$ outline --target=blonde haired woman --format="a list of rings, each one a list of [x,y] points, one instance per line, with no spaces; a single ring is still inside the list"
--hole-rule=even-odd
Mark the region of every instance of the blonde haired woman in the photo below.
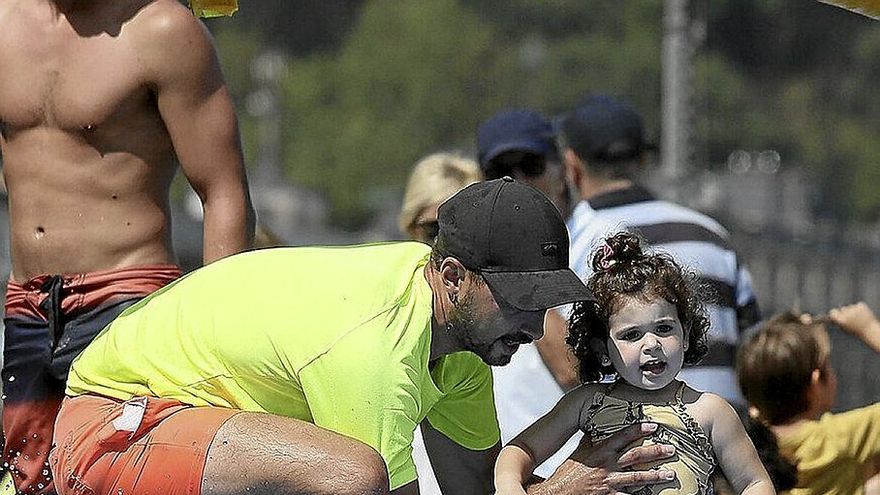
[[[411,239],[432,244],[438,232],[437,211],[440,204],[461,189],[470,184],[483,179],[478,164],[472,160],[453,153],[436,153],[424,157],[414,165],[407,182],[399,220],[399,229]],[[414,433],[413,450],[413,458],[417,468],[420,493],[427,495],[439,495],[441,491],[426,451],[420,427]]]
[[[425,157],[415,164],[408,180],[404,196],[403,204],[399,219],[400,229],[412,239],[431,244],[437,233],[437,209],[441,203],[467,185],[482,180],[480,171],[476,162],[456,154],[446,153],[436,153]]]

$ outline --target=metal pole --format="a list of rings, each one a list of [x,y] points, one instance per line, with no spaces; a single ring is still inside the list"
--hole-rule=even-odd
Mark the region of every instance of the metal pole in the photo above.
[[[680,179],[689,166],[690,151],[691,121],[690,117],[691,89],[690,79],[692,50],[690,46],[689,29],[688,0],[664,0],[664,34],[662,51],[662,121],[660,157],[663,174],[667,180],[674,181]]]

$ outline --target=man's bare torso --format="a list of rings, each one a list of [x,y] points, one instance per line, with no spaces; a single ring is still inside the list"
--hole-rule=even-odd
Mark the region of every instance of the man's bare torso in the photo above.
[[[150,72],[143,61],[148,33],[169,9],[169,2],[76,0],[60,10],[48,0],[7,0],[0,4],[0,123],[3,171],[9,195],[12,267],[13,279],[22,281],[43,273],[77,273],[172,261],[167,192],[175,171],[172,143],[161,118],[151,86]]]

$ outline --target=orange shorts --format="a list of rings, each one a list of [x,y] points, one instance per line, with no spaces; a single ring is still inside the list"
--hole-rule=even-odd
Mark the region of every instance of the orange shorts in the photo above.
[[[95,395],[83,395],[64,399],[55,426],[55,447],[50,454],[49,462],[56,480],[55,487],[59,495],[149,495],[199,495],[208,449],[216,433],[226,420],[242,411],[215,407],[194,407],[175,400],[141,397],[124,402]]]

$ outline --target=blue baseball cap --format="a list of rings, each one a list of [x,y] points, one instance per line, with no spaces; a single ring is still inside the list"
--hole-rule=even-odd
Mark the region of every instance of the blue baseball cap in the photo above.
[[[484,122],[479,126],[477,134],[477,154],[480,165],[484,170],[492,160],[503,153],[513,151],[522,151],[544,156],[556,153],[555,135],[551,123],[536,111],[525,109],[513,109],[500,112]]]
[[[610,163],[636,158],[646,151],[656,150],[656,146],[645,141],[642,117],[627,103],[604,94],[591,94],[586,97],[572,110],[562,116],[558,124],[558,129],[567,145],[580,157],[586,159],[595,159]]]

